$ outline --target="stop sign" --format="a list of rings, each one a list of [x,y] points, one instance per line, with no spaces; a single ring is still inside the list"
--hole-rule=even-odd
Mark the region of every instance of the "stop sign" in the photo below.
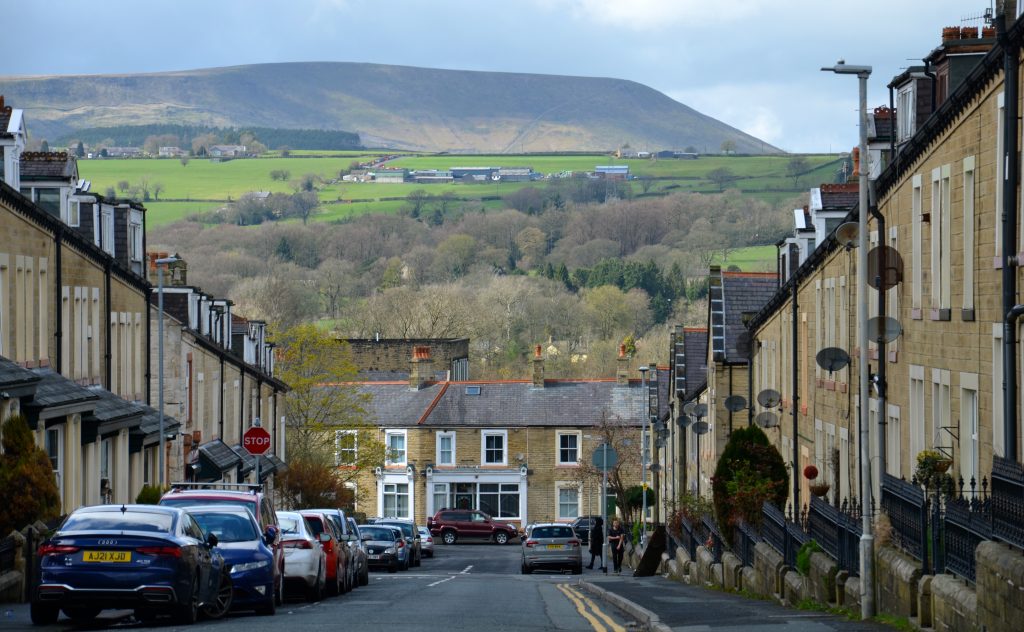
[[[269,451],[271,444],[271,438],[269,433],[264,429],[260,427],[251,427],[243,433],[242,443],[243,447],[252,455],[262,455]]]

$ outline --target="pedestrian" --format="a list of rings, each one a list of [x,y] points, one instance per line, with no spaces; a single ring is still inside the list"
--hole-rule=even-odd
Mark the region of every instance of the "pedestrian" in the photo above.
[[[608,541],[612,555],[614,572],[620,575],[624,554],[625,532],[619,519],[615,517],[609,530]]]
[[[594,521],[593,525],[590,531],[589,545],[591,556],[590,564],[586,567],[593,570],[595,557],[600,560],[599,570],[607,574],[607,570],[603,556],[604,533],[603,532],[603,518],[597,517]]]

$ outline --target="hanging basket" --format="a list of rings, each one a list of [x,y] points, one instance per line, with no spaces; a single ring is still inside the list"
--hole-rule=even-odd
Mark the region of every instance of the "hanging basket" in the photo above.
[[[825,496],[829,491],[831,486],[827,483],[817,483],[809,486],[809,489],[812,494],[820,498]]]

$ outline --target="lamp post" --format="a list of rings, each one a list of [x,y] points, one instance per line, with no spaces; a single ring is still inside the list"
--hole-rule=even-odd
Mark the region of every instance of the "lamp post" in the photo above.
[[[644,404],[642,407],[641,422],[641,457],[642,479],[642,500],[641,529],[640,536],[641,546],[645,544],[646,524],[647,498],[647,479],[646,474],[648,465],[647,434],[646,430],[647,424],[647,416],[649,404],[646,382],[646,374],[649,369],[647,365],[641,365],[639,369],[642,379],[642,393]]]
[[[158,277],[158,408],[159,430],[158,479],[159,484],[162,488],[165,483],[165,456],[166,446],[164,410],[164,299],[163,266],[172,263],[179,261],[179,257],[176,255],[171,257],[161,258],[155,261]]]
[[[870,456],[868,402],[869,392],[867,317],[867,235],[868,189],[867,120],[867,81],[872,71],[872,66],[848,65],[841,59],[834,67],[822,67],[821,71],[857,76],[859,85],[859,170],[857,290],[857,312],[859,359],[859,412],[860,462],[862,517],[862,536],[860,542],[860,581],[861,613],[863,620],[875,615],[873,540],[871,517],[872,493],[870,470]]]

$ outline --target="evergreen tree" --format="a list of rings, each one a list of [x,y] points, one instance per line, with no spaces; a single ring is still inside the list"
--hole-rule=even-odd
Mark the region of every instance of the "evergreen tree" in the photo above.
[[[783,458],[758,426],[734,430],[720,456],[712,479],[713,501],[717,522],[728,543],[732,541],[733,528],[741,521],[753,524],[760,524],[761,508],[765,500],[781,507],[787,498],[789,476]]]
[[[2,432],[3,454],[0,454],[0,508],[0,533],[7,534],[12,530],[19,529],[37,520],[48,521],[60,516],[61,502],[51,463],[46,453],[35,445],[26,419],[20,415],[12,415],[3,423]]]
[[[75,153],[76,157],[81,158],[85,156],[85,151],[84,146],[82,141],[79,141],[75,149]]]

